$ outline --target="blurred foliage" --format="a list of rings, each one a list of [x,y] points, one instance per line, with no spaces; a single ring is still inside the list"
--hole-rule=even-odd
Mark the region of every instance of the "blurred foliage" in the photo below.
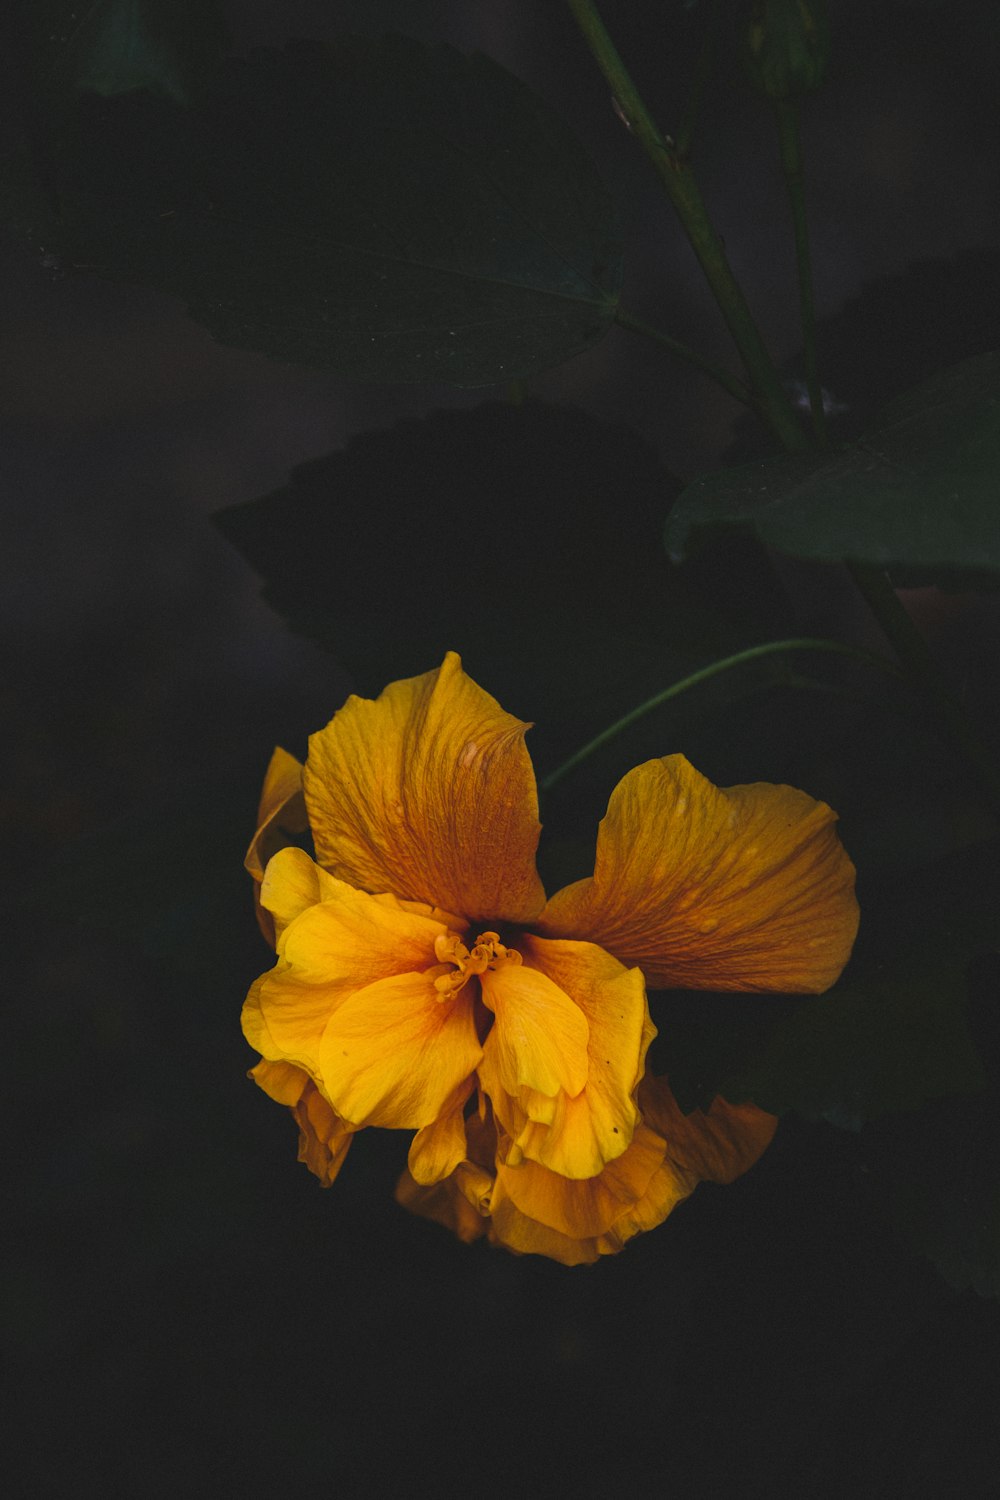
[[[465,387],[519,379],[578,354],[603,336],[614,314],[621,277],[621,252],[612,204],[576,138],[526,87],[491,59],[397,37],[345,36],[334,44],[303,42],[225,60],[189,109],[178,103],[179,86],[121,94],[110,82],[61,113],[7,169],[8,213],[68,264],[111,278],[141,283],[176,296],[222,342],[362,379],[444,382]]]
[[[18,24],[12,31],[14,58],[37,92],[39,102],[57,113],[70,106],[75,96],[88,90],[107,98],[140,89],[183,106],[190,103],[216,65],[229,37],[224,11],[218,0],[11,0]]]
[[[748,529],[766,544],[792,556],[830,562],[848,559],[891,569],[901,582],[953,582],[958,574],[973,582],[1000,574],[1000,528],[997,524],[996,477],[1000,464],[1000,354],[984,354],[950,368],[890,403],[864,436],[834,454],[776,458],[694,480],[680,496],[666,524],[665,541],[672,556],[684,557],[720,529]]]

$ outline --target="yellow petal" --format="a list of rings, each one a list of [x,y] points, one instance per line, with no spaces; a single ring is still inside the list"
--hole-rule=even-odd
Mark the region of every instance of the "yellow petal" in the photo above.
[[[708,1113],[698,1110],[686,1115],[680,1110],[665,1078],[646,1077],[640,1094],[644,1119],[665,1139],[667,1155],[676,1165],[700,1179],[727,1185],[754,1165],[773,1138],[778,1122],[777,1117],[749,1103],[734,1106],[720,1096],[714,1099]]]
[[[508,714],[462,670],[459,656],[449,652],[440,669],[390,684],[375,702],[352,696],[325,729],[311,737],[304,776],[306,801],[319,861],[335,875],[372,893],[387,892],[463,914],[470,921],[527,921],[540,911],[545,897],[534,863],[539,831],[534,776],[523,738],[527,725]]]
[[[475,1070],[482,1054],[474,1024],[472,999],[468,988],[452,1000],[441,1001],[430,976],[424,973],[409,973],[377,981],[342,1001],[330,1017],[318,1053],[324,1092],[338,1113],[353,1124],[418,1129],[434,1123],[445,1110],[450,1097]]]
[[[300,1130],[298,1158],[319,1180],[323,1187],[330,1187],[340,1171],[354,1135],[317,1090],[312,1082],[293,1111]]]
[[[291,1061],[319,1079],[319,1048],[331,1014],[344,999],[381,979],[425,969],[435,963],[434,939],[447,931],[445,924],[416,909],[408,909],[391,897],[374,898],[321,871],[301,850],[286,849],[271,858],[262,889],[279,927],[279,964],[253,984],[243,1011],[243,1029],[249,1043],[270,1060]],[[321,899],[306,905],[312,893]]]
[[[459,1173],[429,1186],[418,1184],[409,1171],[405,1171],[398,1181],[395,1193],[396,1199],[408,1211],[442,1224],[465,1243],[471,1243],[487,1231],[486,1217],[480,1214],[463,1191]]]
[[[417,1182],[410,1170],[404,1172],[397,1183],[396,1200],[410,1211],[443,1224],[465,1242],[470,1242],[485,1233],[494,1183],[494,1162],[496,1151],[496,1133],[492,1120],[486,1111],[470,1116],[465,1127],[466,1156],[444,1180],[426,1185]]]
[[[515,1096],[524,1088],[550,1097],[562,1090],[577,1095],[586,1084],[588,1026],[584,1013],[563,990],[545,974],[527,964],[508,963],[481,974],[483,1001],[496,1017],[484,1047],[490,1075],[498,1091]]]
[[[634,1095],[642,1073],[646,1051],[655,1031],[649,1018],[642,975],[638,969],[629,970],[595,944],[544,939],[526,935],[518,940],[527,964],[537,968],[571,998],[588,1023],[586,1086],[574,1097],[564,1090],[548,1102],[548,1111],[537,1107],[542,1101],[524,1095],[494,1100],[497,1114],[521,1154],[568,1178],[592,1178],[628,1148],[639,1120]],[[489,1038],[484,1050],[489,1055]]]
[[[654,1174],[664,1161],[664,1141],[652,1130],[640,1124],[628,1149],[596,1175],[588,1179],[570,1180],[532,1161],[513,1167],[500,1163],[497,1169],[498,1182],[519,1210],[528,1217],[574,1239],[595,1237],[607,1232],[619,1217],[642,1198]]]
[[[534,926],[546,935],[590,938],[624,962],[642,967],[648,986],[801,993],[821,993],[837,979],[850,953],[858,923],[853,867],[834,831],[835,813],[794,788],[764,784],[717,789],[679,755],[646,762],[628,774],[616,787],[599,830],[594,877],[564,888],[553,897]]]
[[[517,1253],[542,1254],[567,1265],[594,1263],[601,1255],[617,1253],[636,1234],[657,1226],[694,1188],[697,1178],[676,1168],[664,1155],[663,1141],[644,1126],[640,1126],[628,1151],[591,1181],[566,1183],[556,1175],[530,1162],[514,1169],[499,1166],[491,1204],[490,1239]],[[520,1205],[530,1204],[531,1213]]]
[[[249,1071],[249,1075],[267,1095],[276,1102],[291,1108],[297,1104],[310,1081],[307,1073],[291,1064],[284,1062],[272,1062],[262,1059],[254,1068]]]
[[[330,1186],[335,1179],[346,1156],[352,1137],[345,1125],[318,1092],[306,1073],[287,1063],[262,1060],[249,1074],[271,1098],[290,1107],[299,1127],[299,1159],[317,1176],[324,1187]]]
[[[464,1115],[464,1107],[474,1087],[474,1079],[468,1078],[458,1089],[437,1120],[418,1131],[411,1144],[408,1156],[408,1169],[415,1182],[421,1185],[431,1185],[449,1176],[468,1155]]]
[[[296,836],[305,832],[308,827],[302,781],[303,766],[286,751],[277,746],[266,771],[257,818],[257,830],[247,852],[244,866],[255,880],[255,902],[258,920],[265,938],[273,944],[274,940],[273,922],[261,906],[259,887],[269,859]]]

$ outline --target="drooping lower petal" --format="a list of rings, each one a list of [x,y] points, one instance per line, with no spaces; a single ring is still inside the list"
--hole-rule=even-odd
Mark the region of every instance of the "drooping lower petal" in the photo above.
[[[306,1165],[325,1188],[331,1186],[342,1166],[352,1139],[352,1133],[318,1092],[310,1078],[303,1071],[283,1062],[275,1063],[262,1060],[249,1074],[270,1097],[290,1108],[299,1128],[299,1145],[298,1160]]]
[[[698,1179],[675,1166],[665,1155],[662,1139],[641,1125],[628,1151],[592,1180],[569,1183],[531,1162],[514,1169],[499,1167],[491,1203],[490,1236],[496,1242],[517,1253],[540,1254],[569,1265],[594,1263],[601,1255],[617,1253],[636,1234],[657,1226],[691,1193]]]
[[[487,1069],[482,1075],[498,1116],[513,1141],[516,1152],[569,1178],[592,1178],[630,1146],[639,1117],[634,1095],[642,1073],[646,1050],[656,1030],[650,1023],[641,971],[627,968],[594,944],[560,940],[548,940],[526,935],[520,939],[526,970],[537,969],[570,998],[587,1023],[587,1062],[585,1086],[574,1095],[562,1088],[548,1100],[508,1088]],[[489,1059],[492,1033],[484,1050]],[[516,985],[518,972],[514,970],[510,983]]]
[[[459,657],[450,651],[440,669],[390,684],[375,702],[352,696],[325,729],[311,737],[304,778],[306,802],[319,861],[337,876],[365,890],[435,904],[470,920],[527,922],[543,907],[544,893],[534,865],[539,829],[534,776],[523,738],[527,725],[510,715],[462,671]]]
[[[736,1105],[719,1096],[714,1099],[708,1111],[696,1110],[686,1115],[679,1108],[666,1079],[646,1076],[640,1094],[644,1119],[665,1139],[668,1158],[684,1171],[694,1174],[697,1179],[729,1184],[753,1166],[771,1142],[779,1120],[750,1102]]]
[[[418,1131],[411,1144],[408,1156],[408,1169],[414,1180],[420,1185],[427,1186],[444,1180],[467,1158],[468,1150],[464,1114],[464,1108],[474,1088],[474,1080],[469,1076],[459,1087],[444,1107],[439,1117]]]
[[[468,989],[443,1002],[429,973],[407,973],[380,980],[351,995],[339,1004],[328,1021],[319,1050],[319,1066],[323,1090],[339,1114],[356,1126],[420,1129],[436,1121],[449,1105],[450,1098],[474,1072],[483,1054],[474,1025],[472,999]]]
[[[409,1211],[442,1224],[468,1244],[486,1233],[494,1180],[494,1162],[496,1151],[496,1130],[487,1111],[470,1116],[465,1128],[466,1154],[445,1179],[427,1184],[418,1182],[410,1169],[404,1171],[397,1184],[395,1196],[398,1202]]]
[[[853,867],[834,831],[835,815],[827,806],[790,787],[759,784],[718,790],[681,756],[673,755],[637,766],[617,785],[599,829],[594,876],[558,891],[533,926],[545,935],[587,938],[609,950],[624,963],[640,965],[650,986],[818,994],[836,981],[850,953],[858,923]]]

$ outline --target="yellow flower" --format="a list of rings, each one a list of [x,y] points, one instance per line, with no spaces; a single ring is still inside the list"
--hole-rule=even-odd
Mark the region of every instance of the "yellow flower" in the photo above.
[[[836,836],[831,809],[790,788],[762,784],[719,791],[676,754],[639,766],[617,786],[599,830],[594,876],[546,898],[534,864],[540,828],[536,789],[521,722],[503,711],[449,653],[439,669],[389,686],[375,702],[352,697],[310,744],[305,767],[278,749],[269,768],[247,866],[259,885],[258,914],[279,961],[253,985],[243,1010],[243,1031],[262,1059],[251,1075],[269,1095],[292,1109],[300,1129],[300,1156],[327,1186],[339,1171],[354,1132],[368,1124],[415,1131],[398,1196],[407,1207],[446,1223],[465,1240],[482,1233],[514,1250],[542,1253],[572,1265],[617,1250],[633,1235],[660,1222],[702,1179],[730,1180],[758,1159],[777,1123],[762,1111],[717,1100],[708,1114],[682,1115],[663,1081],[644,1077],[646,1051],[653,1035],[644,986],[818,993],[834,982],[849,954],[857,926],[852,867]],[[317,860],[288,841],[310,829]]]

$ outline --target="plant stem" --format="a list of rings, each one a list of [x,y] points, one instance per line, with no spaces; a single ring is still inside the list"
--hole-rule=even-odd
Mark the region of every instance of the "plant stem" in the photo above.
[[[977,772],[982,786],[993,806],[1000,814],[1000,771],[987,746],[983,743],[960,701],[953,694],[925,639],[902,603],[885,572],[868,564],[848,562],[849,571],[914,684],[931,702]]]
[[[645,715],[684,692],[726,670],[769,655],[799,650],[829,652],[844,655],[897,677],[904,675],[893,664],[885,659],[841,642],[819,638],[792,638],[757,645],[710,664],[649,698],[590,740],[540,782],[541,791],[547,792],[593,753]]]
[[[744,296],[727,261],[723,245],[710,220],[689,164],[679,156],[675,143],[663,135],[649,113],[611,39],[592,0],[566,0],[593,55],[613,91],[620,113],[655,168],[692,246],[737,347],[758,402],[757,410],[781,443],[790,451],[804,451],[810,445],[792,410]]]
[[[686,159],[690,154],[694,127],[708,80],[711,74],[719,24],[722,12],[719,0],[712,0],[711,13],[707,22],[689,96],[676,137],[676,151],[679,158]]]
[[[621,326],[660,343],[678,357],[694,364],[710,376],[738,401],[755,409],[757,404],[753,394],[744,383],[716,364],[682,342],[646,323],[619,307],[615,315],[615,321]]]
[[[806,379],[813,428],[818,446],[823,449],[827,442],[826,420],[818,367],[810,245],[805,200],[799,107],[796,100],[781,100],[775,102],[782,165],[792,216],[798,278],[801,328],[804,348]]]

